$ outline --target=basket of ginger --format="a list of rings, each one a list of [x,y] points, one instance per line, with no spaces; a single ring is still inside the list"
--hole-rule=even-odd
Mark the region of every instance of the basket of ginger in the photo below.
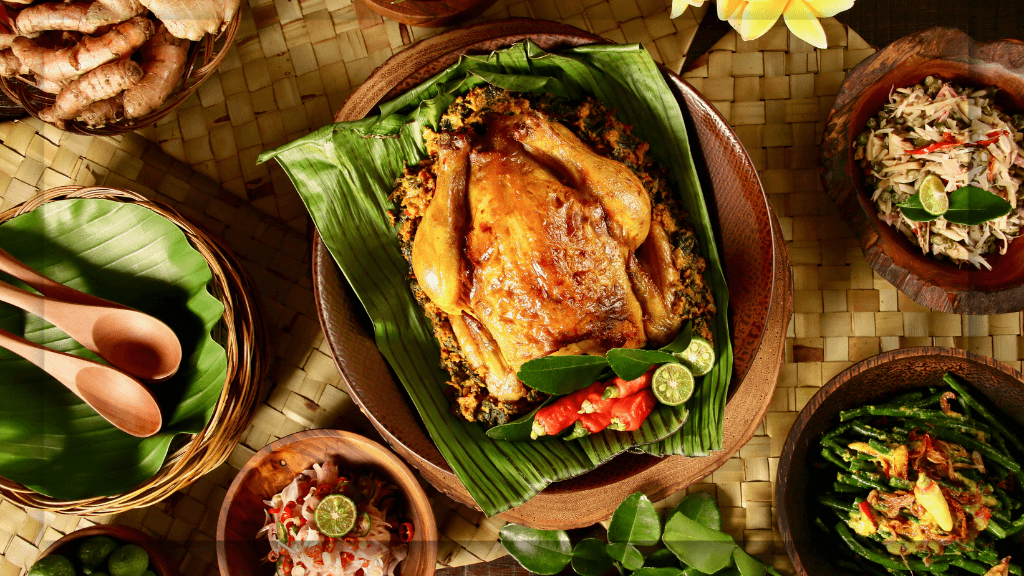
[[[239,22],[239,0],[106,0],[80,1],[4,0],[0,7],[0,90],[34,116],[59,128],[82,134],[109,135],[133,131],[156,122],[192,94],[205,79],[213,73],[233,43]]]

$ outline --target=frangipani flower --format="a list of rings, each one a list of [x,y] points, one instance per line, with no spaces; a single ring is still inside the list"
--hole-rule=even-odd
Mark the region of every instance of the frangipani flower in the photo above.
[[[755,39],[763,35],[783,16],[786,24],[795,35],[810,44],[823,49],[827,47],[825,32],[817,18],[824,17],[831,17],[853,6],[855,0],[717,0],[717,12],[720,19],[727,20],[734,29],[738,31],[742,39],[747,41]],[[702,6],[706,0],[673,0],[672,17],[679,16],[687,5]]]

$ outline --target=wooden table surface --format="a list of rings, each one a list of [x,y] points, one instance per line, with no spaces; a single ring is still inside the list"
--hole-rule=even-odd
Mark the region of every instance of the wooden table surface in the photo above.
[[[411,28],[382,19],[351,0],[251,0],[243,5],[243,19],[236,43],[216,75],[171,115],[147,130],[119,137],[91,138],[67,134],[34,120],[0,123],[0,209],[15,205],[50,187],[72,183],[125,187],[175,206],[222,237],[241,258],[257,282],[275,356],[262,406],[233,454],[219,469],[159,504],[113,517],[83,518],[21,508],[0,499],[0,576],[22,575],[43,548],[63,534],[96,522],[114,522],[140,528],[162,540],[184,576],[216,574],[213,546],[216,515],[228,484],[248,458],[268,442],[309,427],[371,430],[346,393],[317,324],[310,281],[308,216],[286,177],[276,165],[255,166],[256,154],[324,125],[373,68],[416,41],[444,30]],[[864,38],[835,19],[824,20],[830,48],[820,51],[793,37],[781,24],[755,42],[741,42],[732,31],[723,35],[712,12],[697,32],[704,10],[689,10],[678,20],[669,20],[667,0],[500,0],[472,23],[517,15],[563,21],[618,42],[639,42],[668,67],[680,71],[692,42],[707,57],[690,59],[686,78],[728,118],[756,164],[787,241],[795,286],[795,311],[776,395],[756,436],[720,469],[689,489],[715,493],[722,510],[725,529],[754,554],[786,571],[790,568],[774,523],[773,481],[781,449],[796,414],[823,383],[854,362],[891,348],[941,344],[970,349],[1021,367],[1021,314],[969,318],[929,312],[906,298],[867,268],[856,241],[821,189],[817,173],[818,144],[829,107],[846,72],[874,50]],[[505,555],[496,536],[502,523],[432,492],[440,532],[439,575],[527,574]],[[1007,3],[976,0],[949,12],[927,9],[900,12],[901,1],[861,0],[847,16],[855,31],[859,22],[872,32],[871,43],[885,43],[889,34],[959,16],[975,35],[1020,33],[1020,12],[1000,12]],[[976,30],[980,14],[991,15],[989,30]],[[685,490],[657,504],[664,510],[685,495]]]

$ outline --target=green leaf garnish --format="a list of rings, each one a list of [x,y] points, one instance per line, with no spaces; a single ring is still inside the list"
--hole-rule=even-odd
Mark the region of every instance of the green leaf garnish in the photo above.
[[[674,568],[678,566],[679,562],[675,555],[669,550],[666,548],[660,548],[651,554],[645,559],[644,568],[650,568],[667,567]]]
[[[633,573],[632,576],[684,576],[685,572],[681,568],[675,567],[659,567],[645,566]]]
[[[765,565],[761,562],[747,553],[742,548],[738,547],[733,551],[733,557],[737,568],[742,576],[765,576],[766,572]]]
[[[521,366],[517,376],[524,384],[541,392],[559,395],[567,394],[589,385],[596,381],[604,370],[608,367],[607,359],[599,356],[577,355],[551,355],[528,361]]]
[[[618,348],[613,348],[606,353],[607,362],[618,377],[628,381],[638,378],[648,371],[654,365],[679,361],[669,353],[655,350],[650,350]]]
[[[531,434],[534,417],[539,410],[561,397],[552,395],[542,403],[527,414],[511,422],[493,427],[486,431],[487,436],[494,439],[509,441],[525,441],[531,439]]]
[[[689,518],[694,520],[710,530],[721,531],[721,518],[720,513],[714,498],[710,494],[703,492],[686,495],[674,508],[671,516],[677,513],[681,513]]]
[[[625,499],[616,509],[612,515],[608,530],[608,540],[613,543],[632,544],[642,546],[656,545],[661,536],[661,527],[658,515],[654,508],[653,504],[642,492],[636,492]]]
[[[644,561],[644,557],[632,544],[624,543],[614,543],[606,545],[606,549],[609,556],[618,562],[625,568],[632,571],[637,570],[643,566]]]
[[[949,222],[967,225],[978,225],[1007,215],[1012,209],[1011,204],[998,195],[974,186],[965,186],[953,191],[949,195],[949,208],[943,217]]]
[[[915,193],[909,197],[902,203],[898,205],[902,214],[912,221],[919,222],[929,222],[937,219],[941,216],[931,214],[924,209],[920,199],[920,193]]]
[[[974,186],[967,185],[949,193],[949,209],[941,216],[949,222],[966,225],[978,225],[1007,215],[1012,209],[1011,204],[998,195]],[[910,196],[902,203],[898,205],[902,213],[910,220],[920,222],[930,222],[940,217],[933,215],[924,210],[918,193]]]
[[[572,558],[572,547],[567,533],[561,530],[555,531],[534,529],[513,524],[509,524],[501,528],[499,538],[505,549],[526,569],[537,574],[545,576],[557,574],[567,566]]]
[[[571,562],[573,570],[581,576],[602,576],[612,568],[613,560],[608,554],[605,543],[595,538],[586,538],[577,543],[573,550]]]
[[[679,559],[683,563],[696,569],[705,574],[712,574],[730,565],[733,560],[733,552],[738,546],[730,536],[720,531],[712,530],[682,513],[675,513],[666,524],[663,536],[665,544]]]
[[[694,327],[692,321],[688,321],[682,328],[673,341],[657,350],[668,353],[682,353],[687,349],[692,339]]]

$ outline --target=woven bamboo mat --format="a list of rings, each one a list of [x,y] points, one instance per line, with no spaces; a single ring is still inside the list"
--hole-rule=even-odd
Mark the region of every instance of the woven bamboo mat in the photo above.
[[[236,469],[267,442],[312,426],[368,430],[344,389],[317,324],[311,289],[307,219],[296,195],[279,168],[253,165],[258,152],[322,126],[374,67],[413,42],[441,31],[413,29],[380,19],[349,0],[250,1],[236,44],[216,76],[162,123],[140,133],[113,138],[90,138],[67,134],[33,120],[0,124],[0,209],[14,205],[49,187],[72,183],[126,187],[171,204],[220,235],[242,257],[259,286],[275,355],[264,400],[240,445],[221,468],[162,503],[111,518],[80,518],[26,510],[0,500],[0,576],[19,576],[48,544],[65,533],[101,521],[135,526],[163,539],[183,575],[217,574],[213,540],[218,509]],[[914,304],[869,270],[856,242],[823,193],[817,175],[817,146],[832,99],[847,70],[873,51],[857,35],[831,19],[825,22],[831,48],[817,51],[778,26],[757,42],[743,43],[731,32],[686,77],[728,117],[753,157],[784,230],[793,266],[796,300],[779,387],[769,413],[755,437],[724,466],[689,491],[710,491],[718,496],[726,529],[753,553],[785,569],[788,563],[773,521],[773,480],[785,437],[800,408],[821,385],[850,364],[885,349],[932,344],[968,348],[1020,367],[1021,316],[967,317],[933,313]],[[478,21],[518,15],[561,20],[620,42],[642,42],[658,60],[678,71],[701,14],[689,12],[674,22],[667,18],[667,0],[562,0],[558,2],[500,0]],[[432,500],[442,536],[438,560],[442,565],[461,566],[497,558],[504,553],[496,539],[501,523],[435,494]],[[682,498],[682,491],[658,504],[665,509]]]

